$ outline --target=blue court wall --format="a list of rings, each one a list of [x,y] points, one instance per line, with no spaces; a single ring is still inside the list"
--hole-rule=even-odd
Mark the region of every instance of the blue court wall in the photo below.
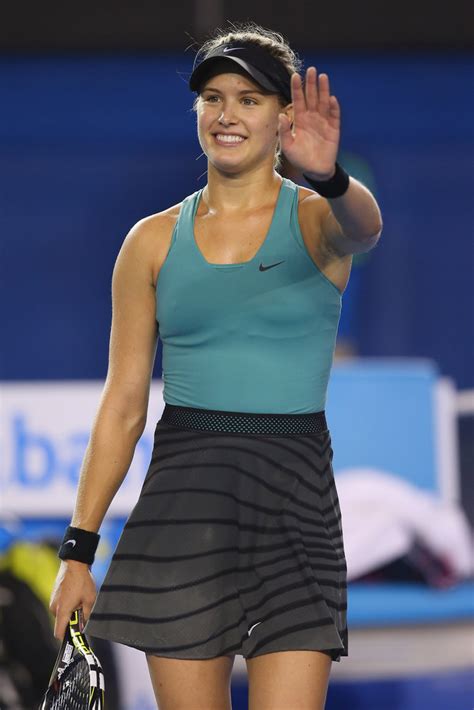
[[[0,149],[3,163],[0,173],[0,314],[2,326],[0,380],[102,378],[106,375],[111,310],[110,283],[114,262],[125,234],[138,219],[177,202],[205,184],[206,163],[196,138],[191,96],[186,84],[192,59],[185,55],[0,57]],[[474,139],[472,79],[472,54],[339,54],[326,52],[302,57],[329,74],[332,92],[338,97],[343,112],[339,160],[372,189],[383,211],[384,229],[380,245],[361,260],[345,299],[345,315],[340,328],[354,341],[361,355],[429,356],[462,387],[474,387],[474,349],[472,287],[474,271],[472,228],[474,223],[472,166]],[[155,376],[161,373],[160,350],[155,367]]]

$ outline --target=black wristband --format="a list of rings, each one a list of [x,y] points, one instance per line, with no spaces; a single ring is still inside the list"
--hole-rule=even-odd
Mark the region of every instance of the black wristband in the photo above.
[[[65,532],[64,537],[58,552],[58,557],[63,560],[70,559],[82,562],[87,564],[92,565],[97,547],[100,539],[100,535],[96,533],[79,528],[68,526]]]
[[[347,191],[350,182],[348,173],[336,162],[336,173],[328,180],[320,181],[316,181],[303,174],[303,176],[308,183],[310,185],[322,196],[332,198],[338,197],[342,195]]]

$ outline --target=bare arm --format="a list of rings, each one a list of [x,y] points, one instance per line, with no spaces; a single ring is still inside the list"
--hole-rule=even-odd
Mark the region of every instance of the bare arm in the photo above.
[[[327,199],[306,188],[299,188],[302,198],[299,204],[299,220],[304,239],[313,259],[324,274],[342,293],[346,288],[350,275],[353,254],[367,251],[376,245],[380,236],[380,232],[374,233],[377,226],[374,213],[378,212],[378,207],[370,192],[366,188],[351,177],[349,187],[346,193],[339,198]],[[352,207],[347,208],[342,202],[346,196],[363,210],[360,216],[361,227],[356,239],[352,236],[347,236],[342,229],[334,214],[337,209],[341,212],[346,212],[346,228],[352,218]],[[355,196],[353,185],[359,185],[364,190],[363,195],[370,195],[369,204],[363,209],[365,197],[361,202]],[[338,208],[334,208],[334,203],[339,203]]]
[[[157,347],[157,327],[155,316],[156,305],[151,262],[148,256],[150,250],[146,224],[138,223],[127,236],[118,255],[112,278],[112,323],[110,340],[108,373],[81,470],[76,504],[72,522],[74,526],[93,531],[97,531],[114,496],[128,471],[136,445],[145,428],[151,376]]]
[[[371,192],[360,182],[352,177],[350,177],[349,189],[340,197],[323,200],[325,208],[321,216],[320,231],[327,249],[333,251],[341,257],[346,255],[368,251],[376,245],[382,230],[382,219],[379,207]]]
[[[71,525],[89,530],[97,531],[110,504],[128,470],[138,441],[143,432],[146,422],[151,377],[158,339],[155,312],[156,305],[151,263],[147,257],[146,232],[140,223],[127,235],[116,261],[112,281],[112,325],[110,337],[109,366],[103,392],[82,466],[76,504]]]
[[[157,228],[156,219],[148,218],[136,224],[124,240],[115,264],[112,281],[112,325],[111,329],[108,373],[82,465],[72,525],[91,531],[97,532],[114,496],[128,471],[136,445],[145,427],[151,377],[158,339],[158,330],[155,316],[156,308],[153,269],[151,230]],[[50,608],[56,617],[55,636],[62,639],[71,612],[81,606],[87,622],[96,594],[95,585],[87,564],[71,560],[62,561],[52,594]]]

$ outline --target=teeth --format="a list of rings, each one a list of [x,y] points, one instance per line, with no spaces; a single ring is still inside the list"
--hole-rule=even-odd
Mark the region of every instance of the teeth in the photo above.
[[[217,139],[224,142],[234,143],[241,142],[245,139],[244,138],[240,136],[236,135],[229,135],[217,134]]]

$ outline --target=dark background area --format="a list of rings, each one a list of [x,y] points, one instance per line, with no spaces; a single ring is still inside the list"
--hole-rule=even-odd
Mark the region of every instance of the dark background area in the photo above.
[[[145,51],[182,50],[194,40],[201,41],[208,30],[222,24],[228,19],[244,21],[249,19],[284,33],[291,43],[303,50],[387,50],[466,49],[473,46],[473,4],[467,0],[456,0],[450,3],[440,3],[429,0],[402,0],[390,3],[381,3],[375,0],[362,0],[358,2],[325,2],[305,1],[297,3],[267,0],[183,0],[172,2],[109,0],[69,3],[58,0],[47,0],[40,3],[20,1],[2,6],[0,28],[0,50],[27,52],[46,51]]]

